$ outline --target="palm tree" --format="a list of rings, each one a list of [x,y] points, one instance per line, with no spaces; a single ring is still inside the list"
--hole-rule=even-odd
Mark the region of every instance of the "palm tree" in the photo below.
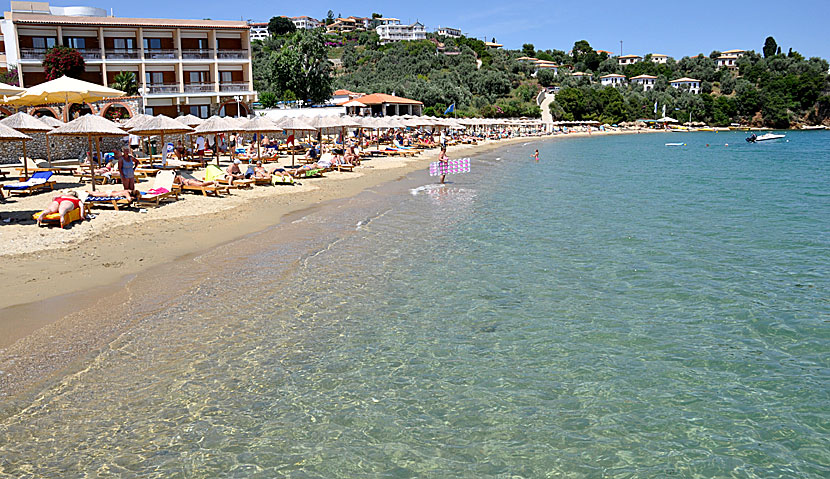
[[[135,73],[127,71],[122,71],[115,76],[111,87],[123,91],[129,95],[136,95],[138,92]]]

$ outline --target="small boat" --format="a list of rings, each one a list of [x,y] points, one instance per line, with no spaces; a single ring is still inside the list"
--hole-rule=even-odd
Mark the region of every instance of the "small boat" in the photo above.
[[[827,128],[823,125],[817,125],[809,126],[805,125],[801,127],[801,130],[823,130]]]
[[[754,143],[763,141],[767,141],[780,139],[785,138],[786,135],[780,134],[769,133],[759,136],[753,134],[749,137],[746,138],[746,141],[750,143]]]
[[[666,143],[665,146],[686,146],[686,143]]]

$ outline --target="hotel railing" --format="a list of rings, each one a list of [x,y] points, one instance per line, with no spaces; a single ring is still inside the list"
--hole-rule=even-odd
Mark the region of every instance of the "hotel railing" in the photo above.
[[[217,59],[246,59],[248,56],[248,50],[217,50]]]
[[[213,92],[215,87],[215,83],[191,83],[189,84],[185,84],[184,87],[185,92]]]
[[[182,49],[182,59],[213,59],[213,51],[209,49]]]
[[[100,49],[89,49],[91,50],[83,49],[78,49],[79,52],[85,60],[100,60],[102,57]]]
[[[21,59],[43,59],[46,53],[47,49],[37,48],[20,48]]]
[[[144,55],[145,59],[154,60],[165,60],[169,59],[174,60],[178,58],[178,54],[177,50],[159,49],[144,49]]]
[[[136,59],[140,58],[140,50],[136,49],[110,49],[106,51],[106,57],[109,59]]]
[[[178,84],[147,84],[147,93],[150,94],[176,93],[180,93],[179,86]]]
[[[233,92],[246,91],[250,90],[249,84],[246,82],[234,82],[232,83],[220,83],[220,91],[225,92]]]

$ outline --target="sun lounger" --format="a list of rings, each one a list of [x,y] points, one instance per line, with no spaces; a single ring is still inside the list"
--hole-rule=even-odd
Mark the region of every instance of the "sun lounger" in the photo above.
[[[205,177],[205,181],[212,181],[219,184],[225,185],[231,188],[250,188],[254,186],[254,180],[250,179],[236,179],[231,182],[225,171],[213,164],[206,166]]]
[[[94,192],[87,192],[81,198],[88,209],[97,206],[108,205],[113,207],[115,211],[119,211],[119,206],[128,206],[133,202],[126,197],[122,196],[96,196]]]
[[[308,170],[298,171],[291,171],[291,175],[297,178],[310,178],[323,177],[324,170],[320,168]]]
[[[76,221],[82,221],[81,208],[76,208],[66,213],[64,218],[65,222],[64,227]],[[60,226],[60,213],[50,213],[44,217],[41,224],[52,225],[56,225]],[[42,210],[31,217],[36,220],[45,212]]]
[[[31,194],[43,190],[53,190],[56,182],[50,178],[54,175],[51,171],[40,171],[34,173],[28,180],[21,182],[17,182],[4,185],[2,188],[10,193],[25,194]]]
[[[219,197],[220,192],[228,194],[230,193],[228,187],[223,185],[218,185],[214,183],[213,185],[205,186],[175,185],[174,191],[177,189],[183,191],[200,192],[205,196],[214,196]],[[185,172],[178,172],[183,178],[203,181],[195,178],[192,174]]]
[[[160,171],[156,174],[152,188],[147,191],[140,191],[141,196],[136,200],[140,204],[147,204],[156,206],[160,206],[161,202],[169,199],[178,200],[178,191],[174,189],[174,185],[175,173],[171,171]]]

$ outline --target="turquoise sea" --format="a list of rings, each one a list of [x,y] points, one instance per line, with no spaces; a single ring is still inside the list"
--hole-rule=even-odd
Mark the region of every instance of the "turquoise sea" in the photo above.
[[[742,133],[654,134],[520,143],[473,157],[472,171],[439,188],[423,171],[354,198],[292,216],[286,223],[130,281],[131,299],[108,313],[130,318],[128,331],[12,414],[0,419],[0,477],[198,477],[387,478],[427,477],[592,478],[830,478],[830,132],[787,132],[787,141],[748,145]],[[667,142],[686,142],[686,147],[664,147]],[[542,161],[529,159],[537,147]]]

